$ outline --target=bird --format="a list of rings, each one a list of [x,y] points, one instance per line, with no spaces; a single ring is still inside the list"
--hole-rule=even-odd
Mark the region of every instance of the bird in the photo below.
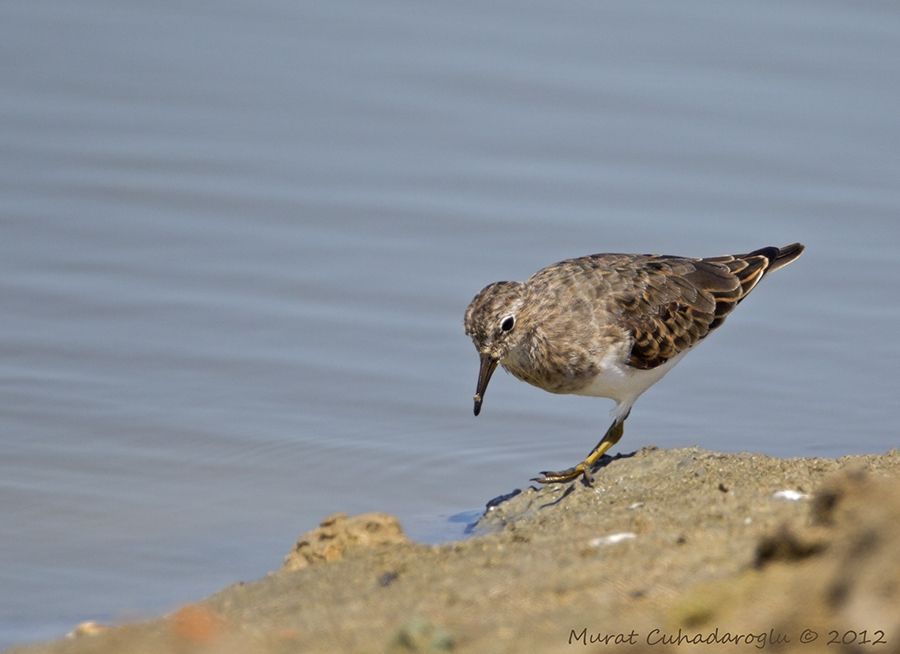
[[[552,393],[602,397],[614,400],[613,421],[600,441],[580,463],[563,471],[544,471],[532,480],[544,484],[565,483],[581,478],[590,485],[594,465],[621,439],[626,421],[636,400],[721,324],[734,308],[754,289],[764,276],[793,262],[804,252],[804,245],[795,243],[781,247],[764,247],[745,254],[699,258],[645,254],[600,253],[564,260],[540,269],[525,282],[500,281],[489,284],[474,297],[465,311],[464,328],[478,352],[480,362],[474,398],[474,416],[480,413],[489,382],[498,365],[518,379]]]

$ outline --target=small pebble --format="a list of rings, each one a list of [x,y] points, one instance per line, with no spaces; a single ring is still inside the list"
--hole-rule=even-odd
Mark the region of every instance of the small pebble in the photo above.
[[[591,539],[588,544],[592,547],[596,547],[615,544],[628,540],[634,539],[638,536],[633,532],[621,532]]]
[[[809,498],[809,494],[798,491],[796,490],[789,489],[777,491],[772,495],[776,499],[781,499],[789,501],[797,501]]]
[[[108,630],[110,628],[94,621],[86,621],[81,623],[80,623],[70,632],[66,636],[66,638],[71,639],[89,636],[94,636]]]

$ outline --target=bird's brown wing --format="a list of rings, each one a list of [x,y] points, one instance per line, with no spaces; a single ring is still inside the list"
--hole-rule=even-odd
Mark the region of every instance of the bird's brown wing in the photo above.
[[[765,248],[747,254],[700,259],[660,256],[635,257],[620,263],[620,270],[629,281],[618,286],[608,299],[610,303],[607,307],[619,316],[619,322],[631,335],[633,343],[627,364],[640,369],[652,369],[692,347],[718,326],[733,309],[756,285],[766,272],[783,266],[799,256],[803,248],[797,244],[782,248]]]

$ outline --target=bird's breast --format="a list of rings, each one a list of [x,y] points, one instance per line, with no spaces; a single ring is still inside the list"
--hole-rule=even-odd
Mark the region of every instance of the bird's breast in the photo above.
[[[604,339],[574,340],[565,336],[553,339],[544,337],[539,333],[535,337],[510,352],[501,362],[505,369],[519,379],[550,392],[564,394],[579,394],[599,377],[603,377],[610,368],[616,369],[624,363],[626,354],[623,345]]]

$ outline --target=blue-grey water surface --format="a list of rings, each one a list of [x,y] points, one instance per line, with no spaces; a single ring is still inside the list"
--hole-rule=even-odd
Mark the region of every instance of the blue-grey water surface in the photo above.
[[[432,541],[458,537],[463,524],[451,518],[525,482],[539,470],[566,467],[582,457],[606,427],[609,401],[550,395],[498,373],[477,421],[471,414],[477,358],[460,325],[467,301],[489,281],[521,278],[558,259],[605,250],[712,256],[803,240],[809,249],[798,263],[766,279],[720,330],[635,405],[620,452],[650,444],[821,456],[883,451],[896,445],[900,212],[900,6],[891,2],[452,2],[157,2],[8,0],[0,9],[0,645],[59,635],[86,618],[105,621],[152,615],[277,567],[296,536],[333,511],[382,510],[397,514],[413,537]]]

